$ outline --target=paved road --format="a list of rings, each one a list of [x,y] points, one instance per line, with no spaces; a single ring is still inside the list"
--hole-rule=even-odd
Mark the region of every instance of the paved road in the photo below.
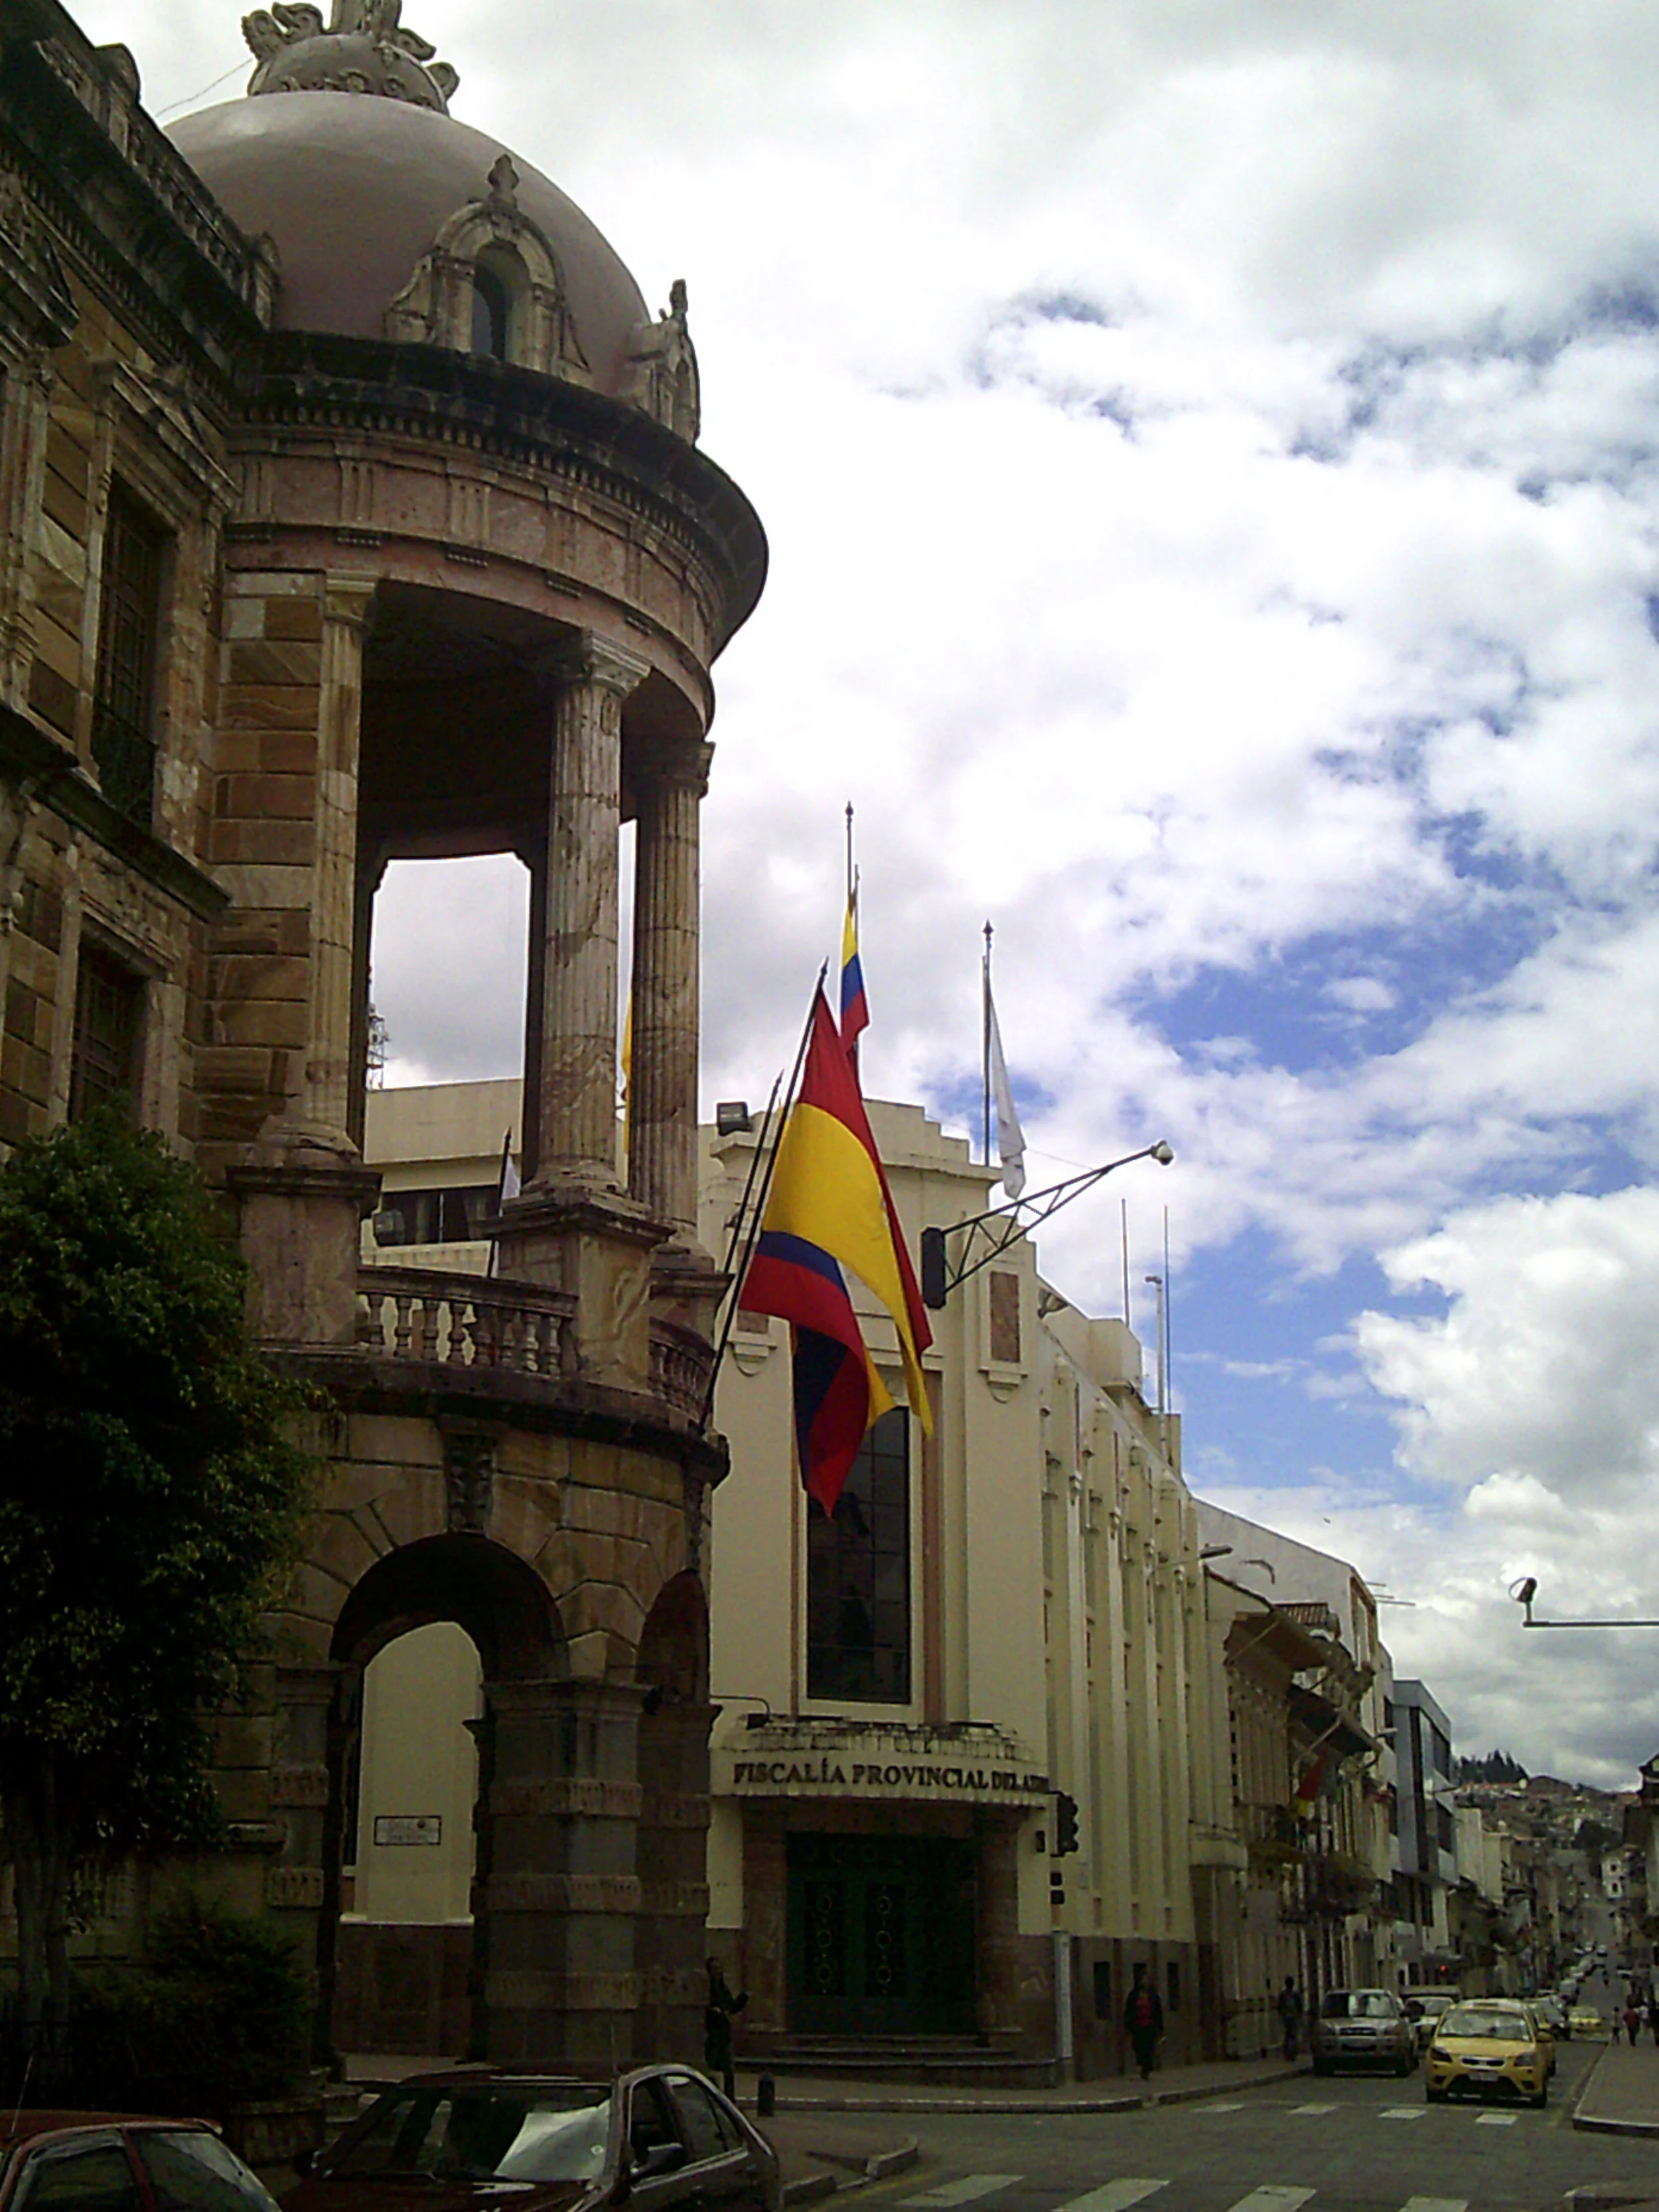
[[[1601,2046],[1564,2045],[1549,2109],[1540,2112],[1424,2104],[1420,2073],[1408,2081],[1351,2075],[1321,2081],[1303,2075],[1271,2089],[1121,2116],[931,2116],[920,2126],[925,2163],[903,2176],[860,2192],[861,2212],[1551,2212],[1568,2189],[1587,2182],[1650,2174],[1659,2191],[1659,2157],[1650,2146],[1575,2133],[1567,2118],[1580,2081]]]

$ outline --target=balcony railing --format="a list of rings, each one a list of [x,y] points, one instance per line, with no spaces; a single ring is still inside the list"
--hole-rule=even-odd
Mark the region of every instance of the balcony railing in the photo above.
[[[576,1303],[571,1295],[535,1285],[438,1270],[367,1264],[358,1273],[358,1344],[382,1358],[473,1370],[491,1369],[558,1382],[575,1374],[572,1327]],[[649,1351],[653,1394],[688,1421],[701,1421],[713,1364],[713,1349],[704,1338],[671,1322],[658,1320],[650,1323]]]
[[[556,1380],[567,1372],[568,1328],[575,1307],[572,1296],[538,1286],[429,1270],[365,1265],[359,1272],[359,1344],[389,1358],[469,1369],[491,1368]]]

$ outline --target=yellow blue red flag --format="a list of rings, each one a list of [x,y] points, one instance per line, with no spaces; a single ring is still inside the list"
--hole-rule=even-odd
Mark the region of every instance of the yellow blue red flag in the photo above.
[[[931,1405],[920,1357],[932,1341],[925,1310],[853,1069],[821,988],[816,994],[803,1079],[781,1140],[761,1233],[739,1299],[744,1308],[786,1318],[793,1327],[795,1419],[803,1482],[828,1513],[831,1511],[867,1427],[892,1403],[869,1358],[842,1269],[855,1273],[890,1315],[897,1334],[910,1408],[926,1432],[932,1432]]]

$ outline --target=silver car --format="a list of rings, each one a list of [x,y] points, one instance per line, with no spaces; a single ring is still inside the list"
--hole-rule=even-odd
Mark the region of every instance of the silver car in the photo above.
[[[1418,2060],[1415,2029],[1398,1997],[1388,1989],[1334,1989],[1325,1993],[1312,2027],[1311,2050],[1315,2073],[1324,2076],[1343,2065],[1385,2067],[1404,2078],[1413,2071]]]

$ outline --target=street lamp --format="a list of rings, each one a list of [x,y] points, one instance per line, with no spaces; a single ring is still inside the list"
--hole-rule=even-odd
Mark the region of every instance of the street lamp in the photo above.
[[[1538,1587],[1537,1577],[1526,1575],[1510,1586],[1509,1596],[1523,1607],[1523,1627],[1527,1629],[1595,1629],[1659,1628],[1659,1617],[1638,1617],[1622,1619],[1583,1619],[1540,1620],[1534,1618],[1532,1609]]]
[[[920,1239],[921,1285],[924,1304],[931,1310],[943,1309],[949,1293],[1000,1255],[1021,1234],[1028,1232],[1116,1169],[1146,1158],[1167,1167],[1176,1157],[1167,1140],[1161,1139],[1121,1158],[951,1225],[951,1229],[924,1226]],[[969,1232],[960,1256],[952,1270],[945,1249],[946,1236],[958,1230]],[[975,1241],[982,1237],[987,1248],[977,1258],[971,1257]],[[1033,1209],[1030,1221],[1020,1219],[1022,1208]]]

